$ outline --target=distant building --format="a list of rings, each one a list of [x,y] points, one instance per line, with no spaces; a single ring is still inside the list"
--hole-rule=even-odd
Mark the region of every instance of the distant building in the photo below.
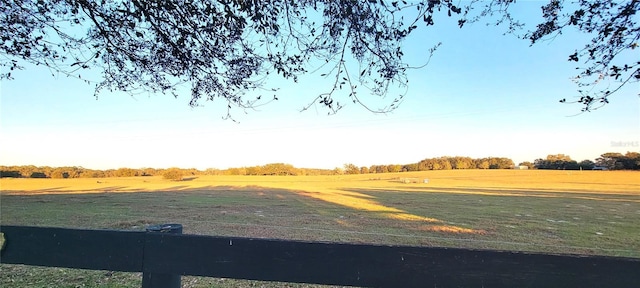
[[[602,170],[600,171],[610,170],[606,167],[602,166],[595,166],[591,169],[594,170]]]
[[[517,170],[528,170],[529,168],[530,167],[523,165],[519,165],[521,166],[514,166],[514,169]]]

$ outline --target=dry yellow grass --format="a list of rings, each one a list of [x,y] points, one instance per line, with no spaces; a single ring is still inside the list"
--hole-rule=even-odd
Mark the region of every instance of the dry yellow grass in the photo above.
[[[187,181],[171,181],[156,177],[91,178],[63,179],[26,179],[1,178],[0,183],[0,191],[4,194],[33,194],[127,192],[173,191],[202,189],[209,189],[217,187],[247,187],[254,186],[305,191],[310,193],[331,194],[340,189],[342,195],[364,197],[360,194],[344,192],[345,188],[384,189],[397,189],[402,187],[427,191],[431,188],[490,188],[497,191],[502,190],[514,191],[519,190],[550,192],[573,192],[602,194],[611,193],[630,193],[640,195],[640,172],[630,171],[574,171],[540,170],[446,170],[398,173],[322,176],[200,176]],[[402,183],[394,179],[408,178],[429,179],[429,183]]]
[[[391,191],[421,193],[438,192],[500,196],[547,197],[562,197],[567,198],[567,194],[574,194],[568,198],[616,201],[615,195],[639,195],[637,200],[624,199],[624,201],[640,202],[640,173],[629,171],[588,171],[500,170],[450,170],[403,173],[323,176],[203,176],[185,181],[173,181],[165,180],[160,177],[142,177],[87,179],[15,179],[5,178],[0,182],[2,194],[38,195],[43,194],[155,192],[166,192],[208,190],[250,187],[285,189],[300,195],[361,211],[372,212],[390,219],[428,223],[423,229],[433,231],[444,231],[456,233],[482,233],[484,231],[439,224],[442,220],[408,213],[400,208],[384,205],[369,195],[356,191]],[[403,183],[398,180],[402,177],[429,179],[428,183]]]
[[[156,177],[99,178],[57,179],[24,179],[2,178],[0,182],[0,190],[2,194],[20,194],[25,195],[71,193],[137,192],[196,190],[205,190],[223,187],[260,187],[293,190],[311,197],[338,204],[348,202],[362,210],[398,212],[394,210],[380,209],[370,200],[370,196],[351,191],[361,189],[425,192],[435,191],[442,192],[517,196],[522,194],[531,195],[532,191],[540,196],[553,197],[554,193],[565,193],[578,192],[582,194],[613,194],[640,195],[640,172],[628,171],[591,171],[517,170],[449,170],[402,173],[323,176],[200,176],[187,181],[171,181]],[[403,183],[394,180],[407,177],[428,179],[430,183]]]

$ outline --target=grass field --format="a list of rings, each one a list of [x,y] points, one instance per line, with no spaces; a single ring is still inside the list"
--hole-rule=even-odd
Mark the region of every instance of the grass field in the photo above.
[[[328,176],[205,176],[178,182],[169,181],[156,177],[81,179],[1,179],[1,224],[92,228],[143,229],[146,224],[179,223],[184,224],[184,233],[213,235],[363,243],[416,245],[623,256],[640,258],[640,173],[620,171],[466,170],[405,173]],[[1,265],[0,287],[59,287],[65,282],[71,287],[140,287],[140,274],[49,268],[37,268],[18,265]],[[184,287],[283,287],[287,284],[193,277],[183,277]],[[419,183],[403,183],[399,178],[417,178]]]

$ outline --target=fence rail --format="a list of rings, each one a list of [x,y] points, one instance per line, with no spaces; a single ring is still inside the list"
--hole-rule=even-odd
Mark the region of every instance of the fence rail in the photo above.
[[[138,231],[98,230],[15,226],[1,226],[0,230],[7,240],[0,259],[2,263],[117,271],[142,272],[143,277],[177,275],[186,275],[289,282],[376,287],[640,287],[640,259],[617,257],[549,254],[446,248],[326,243],[175,234]],[[159,281],[154,285],[143,282],[143,287],[176,287],[166,281]]]

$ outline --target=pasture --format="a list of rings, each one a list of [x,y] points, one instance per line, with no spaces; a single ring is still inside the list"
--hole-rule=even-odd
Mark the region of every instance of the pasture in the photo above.
[[[88,228],[129,229],[144,229],[145,225],[163,223],[182,223],[186,234],[192,234],[360,243],[458,247],[556,253],[575,253],[633,257],[640,258],[640,176],[639,172],[617,171],[473,170],[452,170],[403,173],[323,176],[202,176],[178,182],[164,180],[158,177],[83,179],[2,179],[0,204],[2,224]],[[50,268],[39,268],[16,265],[1,265],[0,286],[7,287],[140,287],[139,274]],[[298,287],[300,285],[192,277],[183,277],[183,287]],[[400,178],[429,179],[405,184]]]

